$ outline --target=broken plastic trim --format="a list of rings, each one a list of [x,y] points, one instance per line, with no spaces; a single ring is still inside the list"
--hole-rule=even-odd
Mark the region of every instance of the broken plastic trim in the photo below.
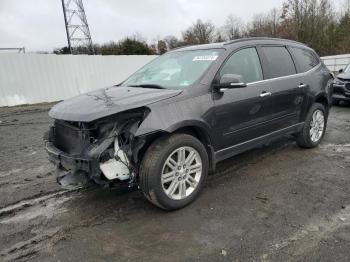
[[[57,176],[56,178],[58,183],[63,187],[69,189],[82,186],[86,186],[89,183],[90,179],[87,173],[79,170],[75,171],[74,170],[68,171],[66,171],[61,168],[57,168]]]
[[[105,177],[109,180],[111,180],[118,179],[122,181],[130,179],[130,175],[131,171],[130,167],[130,163],[125,153],[119,146],[119,139],[117,136],[114,141],[114,150],[108,150],[108,154],[110,157],[106,159],[106,157],[102,157],[100,160],[100,168]]]
[[[135,135],[138,128],[149,112],[149,108],[140,108],[137,110],[122,113],[115,117],[111,117],[103,120],[110,127],[103,126],[99,126],[100,122],[95,124],[102,130],[111,130],[110,126],[113,126],[112,131],[104,138],[97,139],[102,144],[97,148],[93,149],[90,155],[92,159],[96,160],[99,167],[98,170],[92,171],[92,174],[99,174],[98,182],[102,179],[102,176],[108,179],[112,183],[117,180],[122,181],[128,181],[130,187],[134,186],[136,182],[136,178],[138,171],[139,158],[138,160],[139,151],[144,144],[144,139],[138,139]],[[109,173],[109,175],[105,172],[112,172],[107,170],[106,166],[100,166],[107,162],[111,163],[110,169],[114,166],[114,168],[118,169],[115,174]],[[96,164],[92,166],[96,168]],[[96,182],[96,175],[94,178]]]
[[[135,135],[140,125],[150,111],[148,108],[143,107],[136,110],[131,110],[112,116],[89,123],[74,123],[66,122],[67,132],[63,132],[64,135],[71,134],[69,128],[76,129],[78,133],[81,128],[93,131],[85,133],[78,142],[85,146],[81,146],[81,152],[73,155],[63,152],[57,147],[56,142],[63,143],[63,147],[70,149],[67,141],[75,142],[74,137],[69,137],[59,141],[55,140],[59,137],[55,132],[60,130],[56,130],[55,125],[45,138],[47,150],[52,161],[57,167],[57,181],[65,187],[69,186],[84,185],[91,180],[98,184],[105,186],[113,186],[119,179],[109,180],[104,176],[100,167],[100,161],[104,162],[116,157],[115,150],[113,146],[117,140],[123,154],[128,161],[129,176],[125,181],[129,181],[129,186],[133,186],[136,182],[138,158],[139,151],[144,143],[142,139],[138,139]],[[84,158],[88,163],[87,168],[84,172],[76,162],[80,158]],[[65,167],[62,161],[67,158],[70,162],[70,165]]]

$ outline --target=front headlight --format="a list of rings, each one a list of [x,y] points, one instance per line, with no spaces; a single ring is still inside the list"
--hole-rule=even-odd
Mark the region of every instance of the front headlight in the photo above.
[[[338,79],[336,79],[333,81],[334,85],[343,86],[346,84],[342,81]]]

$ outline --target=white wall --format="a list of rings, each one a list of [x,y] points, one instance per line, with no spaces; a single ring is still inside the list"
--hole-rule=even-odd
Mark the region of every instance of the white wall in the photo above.
[[[83,93],[96,89],[113,85],[125,80],[130,75],[145,64],[157,56],[92,56],[80,55],[76,56],[66,55],[22,54],[0,54],[0,106],[11,106],[23,104],[29,104],[58,101]],[[334,56],[322,57],[322,59],[331,71],[337,71],[341,68],[350,63],[350,54]]]
[[[344,54],[346,55],[341,55],[331,56],[321,57],[325,64],[331,71],[336,72],[340,70],[338,69],[344,69],[346,65],[350,64],[350,54]]]
[[[30,104],[62,100],[83,93],[96,89],[113,85],[118,83],[126,79],[130,75],[145,64],[157,56],[94,56],[80,55],[76,56],[66,55],[21,54],[0,54],[0,106],[12,106],[22,104]]]

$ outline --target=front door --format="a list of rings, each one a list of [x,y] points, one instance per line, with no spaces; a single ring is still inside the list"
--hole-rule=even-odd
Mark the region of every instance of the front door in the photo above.
[[[220,77],[226,74],[231,74],[240,75],[247,86],[242,88],[227,89],[223,91],[213,91],[213,95],[215,106],[216,123],[215,125],[217,141],[218,141],[217,149],[221,150],[266,134],[266,128],[264,125],[269,116],[266,110],[266,102],[271,94],[270,86],[263,81],[263,74],[259,56],[255,47],[250,47],[234,52],[228,59],[220,70],[216,79],[220,79]]]

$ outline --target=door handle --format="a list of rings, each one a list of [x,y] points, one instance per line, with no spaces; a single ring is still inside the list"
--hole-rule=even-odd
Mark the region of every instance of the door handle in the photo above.
[[[270,92],[263,92],[260,94],[260,98],[261,97],[271,96],[273,94]]]
[[[305,88],[309,85],[302,83],[297,87],[300,88]]]

